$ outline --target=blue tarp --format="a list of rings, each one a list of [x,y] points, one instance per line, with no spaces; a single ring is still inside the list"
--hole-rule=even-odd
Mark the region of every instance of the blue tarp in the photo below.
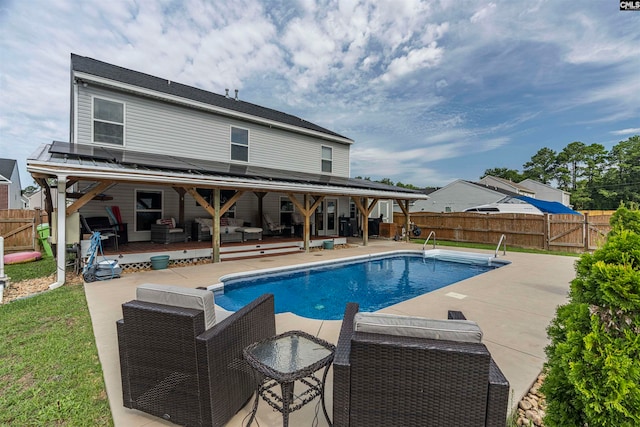
[[[515,198],[522,200],[534,206],[544,213],[553,214],[569,214],[582,215],[578,212],[573,210],[562,204],[558,202],[548,201],[541,200],[524,196],[515,196]]]

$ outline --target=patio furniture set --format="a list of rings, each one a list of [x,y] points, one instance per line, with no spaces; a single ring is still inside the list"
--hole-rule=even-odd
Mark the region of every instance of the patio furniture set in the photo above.
[[[481,340],[482,332],[476,323],[465,319],[461,312],[449,312],[449,319],[441,320],[373,313],[361,313],[357,303],[347,304],[337,346],[301,331],[289,331],[276,336],[273,294],[265,294],[234,313],[217,308],[211,291],[173,286],[146,284],[138,287],[135,300],[122,304],[123,318],[116,323],[117,328],[124,406],[151,414],[180,425],[193,426],[223,426],[255,396],[248,425],[252,424],[261,399],[282,414],[282,424],[288,426],[289,414],[319,397],[328,426],[506,426],[509,384]],[[325,405],[325,386],[327,374],[333,362],[333,424]]]

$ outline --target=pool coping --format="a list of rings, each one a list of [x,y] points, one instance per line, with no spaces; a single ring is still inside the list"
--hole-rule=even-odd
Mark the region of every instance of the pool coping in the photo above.
[[[459,251],[439,249],[419,250],[413,250],[405,249],[378,253],[374,254],[368,254],[336,259],[312,262],[278,267],[268,268],[260,270],[232,273],[227,275],[221,276],[219,282],[206,287],[207,290],[213,291],[217,291],[224,288],[224,282],[234,280],[238,280],[266,274],[276,274],[291,271],[302,270],[308,268],[315,268],[330,265],[355,263],[380,258],[384,258],[398,255],[407,254],[423,255],[426,257],[432,258],[441,254],[461,254],[470,255],[468,258],[487,260],[491,264],[492,260],[497,263],[502,264],[499,268],[510,264],[511,262],[495,256],[488,256],[474,252]]]
[[[426,259],[434,259],[453,262],[466,265],[471,264],[496,268],[503,268],[510,264],[510,261],[493,256],[468,251],[435,249],[423,250],[409,250],[405,249],[347,257],[343,258],[270,268],[258,270],[233,273],[220,277],[220,282],[206,287],[206,289],[213,292],[224,291],[226,284],[237,281],[250,280],[267,276],[275,277],[281,274],[302,272],[306,270],[317,269],[333,266],[343,266],[379,260],[405,255],[409,255]],[[479,275],[475,275],[431,290],[426,293],[451,286],[463,280],[467,280]],[[394,304],[389,304],[381,310],[425,294],[418,294]],[[217,308],[228,311],[228,309],[216,303]],[[336,320],[334,319],[320,319],[313,317],[308,317],[313,320]],[[307,317],[301,314],[292,311],[292,314],[302,317]],[[360,309],[366,309],[365,303]],[[491,270],[480,273],[485,274]],[[342,315],[336,312],[335,315]]]

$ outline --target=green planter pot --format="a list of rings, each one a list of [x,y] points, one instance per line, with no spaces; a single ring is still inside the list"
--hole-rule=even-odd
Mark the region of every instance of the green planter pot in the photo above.
[[[159,255],[161,256],[156,256],[150,257],[151,264],[153,270],[159,270],[166,269],[168,266],[169,261],[170,257],[169,255]]]
[[[326,240],[328,241],[323,241],[323,249],[328,249],[330,250],[334,248],[334,242],[331,240]]]

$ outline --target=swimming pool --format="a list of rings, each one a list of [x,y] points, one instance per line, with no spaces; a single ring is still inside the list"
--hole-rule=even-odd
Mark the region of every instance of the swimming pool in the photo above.
[[[508,261],[481,254],[436,249],[427,251],[396,251],[327,262],[322,262],[284,268],[229,275],[222,278],[222,284],[213,287],[216,304],[227,310],[235,311],[264,293],[274,293],[276,313],[291,312],[304,317],[323,320],[338,320],[342,318],[347,302],[358,302],[362,311],[375,311],[494,269],[506,265]]]

